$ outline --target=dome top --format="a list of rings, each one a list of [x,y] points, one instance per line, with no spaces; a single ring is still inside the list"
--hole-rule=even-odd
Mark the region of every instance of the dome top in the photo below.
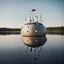
[[[36,22],[30,22],[28,23],[24,24],[26,25],[44,25],[42,23]]]

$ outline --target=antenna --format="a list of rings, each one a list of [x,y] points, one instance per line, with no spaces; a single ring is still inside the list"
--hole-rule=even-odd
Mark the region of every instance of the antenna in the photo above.
[[[25,21],[27,21],[26,15],[25,17]]]
[[[30,12],[29,18],[31,19],[31,14]]]
[[[31,22],[32,21],[31,14],[30,12],[29,19],[30,19],[29,22]]]
[[[34,16],[36,17],[36,21],[38,22],[38,16]]]
[[[40,21],[42,24],[42,15],[40,15]]]

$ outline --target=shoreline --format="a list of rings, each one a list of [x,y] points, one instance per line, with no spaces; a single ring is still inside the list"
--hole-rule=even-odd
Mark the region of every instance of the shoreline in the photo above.
[[[21,34],[21,28],[0,28],[0,34]],[[62,26],[60,27],[47,27],[47,34],[59,34],[64,35],[64,27]]]

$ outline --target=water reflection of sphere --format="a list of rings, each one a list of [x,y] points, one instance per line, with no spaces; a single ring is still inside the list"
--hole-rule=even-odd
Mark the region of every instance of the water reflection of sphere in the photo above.
[[[34,47],[38,47],[43,45],[43,43],[44,45],[47,39],[46,37],[22,37],[22,39],[23,43],[27,46]]]
[[[28,59],[30,51],[32,54],[33,52],[32,59],[33,60],[38,60],[40,58],[40,54],[42,51],[42,45],[44,45],[47,40],[47,38],[45,37],[22,37],[22,41],[27,47],[25,51],[25,53]]]

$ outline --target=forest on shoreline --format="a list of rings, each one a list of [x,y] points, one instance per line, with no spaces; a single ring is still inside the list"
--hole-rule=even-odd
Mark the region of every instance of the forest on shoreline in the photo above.
[[[46,27],[47,29],[47,34],[64,34],[64,27],[62,26],[60,27]],[[0,34],[4,33],[2,34],[7,33],[11,33],[9,34],[13,33],[20,34],[21,32],[21,28],[5,28],[7,27],[3,28],[4,27],[0,28]]]
[[[64,27],[62,26],[60,27],[47,27],[47,34],[59,34],[63,35],[64,33]]]

